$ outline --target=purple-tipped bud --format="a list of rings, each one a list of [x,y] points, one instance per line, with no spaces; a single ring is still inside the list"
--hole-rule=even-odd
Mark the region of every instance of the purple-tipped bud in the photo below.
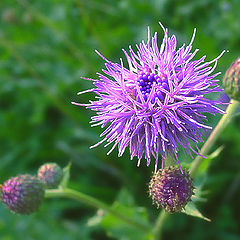
[[[240,101],[240,56],[236,61],[232,63],[232,64],[226,72],[223,81],[223,86],[224,88],[226,93],[232,98],[236,100]]]
[[[49,189],[58,187],[63,177],[63,171],[61,167],[57,164],[55,163],[46,163],[39,168],[38,173],[38,179],[44,183],[45,188]]]
[[[167,211],[172,213],[181,211],[190,200],[191,202],[191,197],[193,194],[193,189],[194,189],[193,185],[192,180],[189,174],[186,170],[181,171],[178,167],[169,167],[167,168],[158,170],[153,176],[150,182],[149,187],[149,192],[154,204],[156,204],[158,208],[161,207]]]
[[[1,188],[1,199],[5,206],[15,213],[24,214],[30,214],[37,211],[41,205],[44,197],[44,188],[43,184],[35,177],[27,174],[25,175],[20,175],[16,177],[11,178],[4,183]]]

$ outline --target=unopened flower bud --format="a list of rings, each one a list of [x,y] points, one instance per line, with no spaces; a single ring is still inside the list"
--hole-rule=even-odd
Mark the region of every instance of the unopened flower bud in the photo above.
[[[189,174],[186,170],[181,171],[178,167],[171,167],[173,166],[167,168],[158,170],[153,176],[150,182],[149,187],[149,192],[154,204],[156,204],[158,208],[161,207],[167,211],[172,213],[181,211],[190,200],[191,202],[191,197],[193,194],[193,185],[192,180]]]
[[[224,88],[226,93],[232,98],[236,100],[240,101],[240,56],[236,61],[232,63],[232,64],[226,72],[223,81],[223,86]]]
[[[63,175],[63,171],[61,167],[58,164],[54,163],[46,163],[39,168],[38,173],[38,179],[44,183],[45,188],[49,189],[58,187],[62,179]]]
[[[44,197],[44,187],[42,183],[35,177],[27,174],[23,175],[20,175],[16,177],[11,178],[4,183],[1,188],[1,199],[5,206],[15,213],[24,214],[30,214],[37,211],[41,205]]]

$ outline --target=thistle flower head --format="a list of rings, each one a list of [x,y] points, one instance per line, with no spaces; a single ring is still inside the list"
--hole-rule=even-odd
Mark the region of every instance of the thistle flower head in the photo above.
[[[178,212],[182,210],[189,201],[191,201],[191,197],[193,194],[193,184],[188,172],[185,170],[181,171],[180,168],[174,167],[169,167],[164,169],[158,170],[153,176],[149,184],[149,192],[154,204],[156,204],[158,208],[160,207],[164,209],[169,212]]]
[[[38,173],[38,179],[44,184],[45,188],[49,189],[58,187],[62,179],[63,175],[63,171],[61,167],[58,164],[54,163],[46,163],[39,168]]]
[[[223,81],[223,86],[224,88],[226,93],[232,98],[236,100],[240,101],[240,56],[236,61],[232,63],[232,64],[226,72]]]
[[[124,66],[121,59],[121,64],[111,62],[98,53],[105,61],[106,69],[103,69],[103,74],[99,73],[99,80],[89,79],[93,81],[95,88],[78,93],[92,92],[96,94],[96,100],[86,104],[73,103],[73,104],[86,107],[98,113],[92,117],[92,126],[101,125],[102,128],[107,127],[100,136],[104,138],[92,147],[94,147],[106,141],[106,146],[113,144],[108,154],[118,145],[119,157],[124,153],[125,149],[129,146],[131,157],[137,156],[139,165],[142,157],[145,157],[149,166],[152,155],[155,159],[155,169],[157,169],[159,153],[163,160],[170,155],[178,161],[177,157],[177,153],[180,147],[184,149],[186,153],[191,155],[191,151],[196,152],[192,147],[190,142],[196,146],[198,142],[202,141],[202,130],[212,128],[204,124],[206,120],[204,113],[216,114],[224,112],[215,106],[221,102],[207,99],[205,96],[209,93],[222,91],[214,79],[219,73],[213,74],[218,60],[223,53],[215,59],[209,62],[205,62],[205,56],[196,60],[193,59],[198,50],[191,52],[195,31],[189,45],[183,45],[177,50],[177,41],[175,35],[168,37],[168,31],[162,26],[164,33],[164,37],[160,47],[158,47],[157,32],[151,38],[150,31],[148,28],[148,38],[147,42],[142,41],[139,45],[136,46],[138,52],[134,52],[130,45],[128,54],[124,49],[123,51],[128,62],[128,67]]]
[[[1,199],[5,206],[15,213],[24,214],[30,214],[38,210],[41,205],[42,201],[44,197],[44,188],[43,184],[35,177],[27,174],[25,175],[20,175],[16,177],[11,178],[4,183],[1,188]]]

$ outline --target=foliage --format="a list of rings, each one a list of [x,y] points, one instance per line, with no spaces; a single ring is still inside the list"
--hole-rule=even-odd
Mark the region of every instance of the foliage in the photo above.
[[[0,140],[1,149],[0,179],[2,183],[12,176],[26,172],[35,173],[39,166],[46,162],[56,162],[63,167],[71,160],[72,164],[71,186],[111,204],[119,194],[119,189],[126,189],[135,200],[132,208],[137,210],[147,209],[151,222],[159,212],[152,204],[148,197],[147,184],[155,166],[136,168],[136,159],[130,162],[128,152],[118,159],[116,150],[108,157],[107,150],[101,146],[94,150],[89,150],[89,146],[98,141],[100,129],[90,127],[89,122],[92,112],[71,105],[70,101],[85,102],[94,97],[89,94],[77,96],[77,92],[91,87],[91,82],[80,79],[81,76],[94,78],[103,66],[101,59],[93,52],[97,49],[110,59],[119,62],[120,57],[124,58],[122,49],[146,39],[146,26],[151,26],[152,31],[158,31],[162,37],[162,30],[158,25],[158,20],[180,39],[179,44],[190,41],[194,26],[198,29],[194,46],[200,50],[197,56],[207,55],[207,60],[214,59],[223,49],[230,50],[220,60],[218,70],[224,72],[239,55],[240,51],[239,11],[240,5],[238,0],[204,0],[200,1],[154,0],[122,0],[118,1],[102,0],[64,0],[41,1],[31,0],[1,0],[0,5]],[[239,201],[240,137],[239,131],[240,119],[239,114],[224,132],[214,148],[224,145],[222,152],[205,169],[209,171],[204,175],[205,183],[201,191],[208,191],[206,203],[196,203],[202,214],[213,221],[210,223],[181,214],[167,218],[164,236],[168,239],[183,239],[239,239],[240,229]],[[89,225],[89,218],[95,216],[95,211],[70,200],[54,200],[45,200],[40,212],[30,216],[20,216],[9,213],[1,204],[0,209],[0,238],[4,240],[19,239],[59,239],[126,239],[126,231],[119,230],[115,221],[106,215],[98,225]],[[114,206],[129,214],[129,208],[115,202]],[[181,155],[180,160],[187,165],[191,160],[190,156]],[[211,125],[216,125],[220,115],[209,119]],[[148,214],[143,210],[140,215]]]

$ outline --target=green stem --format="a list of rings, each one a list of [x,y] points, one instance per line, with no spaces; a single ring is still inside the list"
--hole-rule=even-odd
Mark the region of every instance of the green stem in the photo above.
[[[163,223],[168,215],[168,213],[163,209],[162,209],[156,220],[153,231],[154,235],[154,239],[157,240],[161,240],[161,235],[162,231]]]
[[[200,152],[201,155],[204,156],[208,155],[212,147],[215,143],[218,138],[233,116],[235,111],[239,104],[239,102],[235,100],[231,99],[230,103],[227,108],[226,111],[226,115],[225,113],[219,122],[203,146]],[[192,163],[190,169],[190,173],[192,177],[196,174],[197,170],[204,158],[198,155]]]
[[[46,190],[45,195],[46,198],[65,197],[65,198],[74,199],[80,202],[82,202],[88,205],[98,209],[102,209],[125,222],[141,230],[146,231],[150,231],[150,227],[127,217],[121,213],[120,213],[104,203],[92,197],[77,191],[67,188],[63,188],[65,189],[60,189]]]
[[[226,110],[226,112],[218,123],[217,125],[203,146],[200,152],[201,155],[206,156],[210,151],[212,147],[215,143],[218,138],[233,116],[239,104],[239,102],[235,100],[231,99],[230,103]],[[155,223],[154,230],[154,232],[155,240],[160,240],[161,238],[163,222],[164,222],[166,218],[169,214],[163,210],[162,210],[159,215]],[[204,158],[200,156],[197,156],[192,163],[191,167],[190,168],[190,173],[192,177],[195,175],[200,165]]]

